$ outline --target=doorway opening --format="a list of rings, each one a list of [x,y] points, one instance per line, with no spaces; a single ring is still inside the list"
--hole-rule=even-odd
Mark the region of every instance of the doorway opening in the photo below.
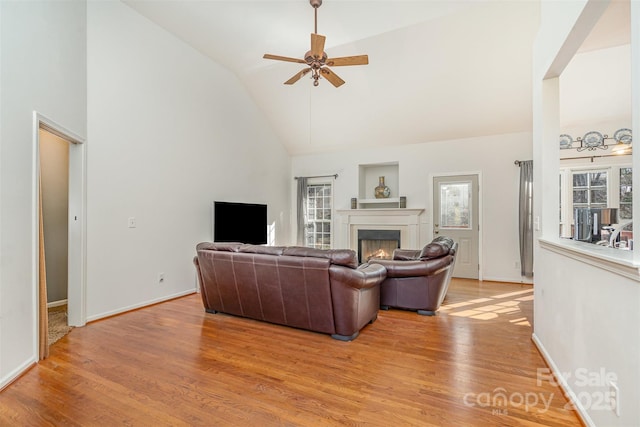
[[[84,326],[86,319],[85,297],[86,289],[86,146],[83,138],[61,125],[39,113],[34,111],[33,118],[34,135],[33,190],[33,211],[34,249],[35,305],[36,324],[38,328],[34,343],[41,359],[48,355],[47,328],[47,302],[45,238],[42,216],[43,197],[41,181],[43,177],[41,158],[42,153],[47,150],[45,140],[50,136],[64,142],[68,147],[68,163],[66,174],[68,180],[67,191],[66,209],[58,209],[65,212],[67,228],[60,226],[54,239],[59,253],[65,252],[66,267],[58,262],[54,270],[58,270],[58,276],[63,277],[66,269],[66,301],[68,313],[67,322],[69,326]],[[65,221],[59,218],[58,223]]]

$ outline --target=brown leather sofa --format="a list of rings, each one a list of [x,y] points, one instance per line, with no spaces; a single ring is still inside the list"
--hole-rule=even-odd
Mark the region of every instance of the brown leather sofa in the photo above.
[[[435,239],[421,250],[395,249],[391,260],[379,259],[371,259],[369,264],[378,264],[385,267],[388,275],[381,285],[381,309],[387,309],[391,307],[414,310],[423,315],[435,315],[446,295],[455,263],[457,248],[457,244],[450,238],[442,236]]]
[[[354,340],[364,326],[376,320],[380,301],[380,284],[386,276],[386,269],[380,265],[366,265],[358,266],[356,253],[351,250],[323,250],[301,247],[281,247],[250,245],[238,243],[199,243],[197,247],[197,255],[194,259],[201,286],[201,294],[205,310],[210,313],[221,312],[329,334],[336,339],[346,341]]]

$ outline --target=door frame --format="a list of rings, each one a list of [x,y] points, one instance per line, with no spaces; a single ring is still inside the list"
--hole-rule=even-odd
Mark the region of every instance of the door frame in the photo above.
[[[86,143],[85,139],[57,122],[37,111],[33,111],[32,207],[32,258],[34,299],[33,301],[36,330],[34,337],[34,345],[37,350],[40,333],[38,320],[39,306],[39,217],[38,208],[40,193],[39,185],[40,175],[40,129],[45,130],[69,142],[69,174],[68,263],[68,325],[73,326],[84,326],[86,322],[86,245],[87,179],[86,166],[87,162]]]
[[[428,227],[427,233],[428,241],[434,240],[433,227],[435,219],[434,216],[434,196],[433,191],[435,177],[451,177],[469,175],[473,175],[477,176],[478,182],[478,192],[477,196],[478,200],[478,224],[479,228],[478,233],[478,263],[479,263],[478,278],[479,282],[483,280],[483,233],[484,229],[483,218],[483,190],[482,171],[457,171],[455,172],[441,172],[429,173],[428,207],[430,220],[428,218],[427,229]]]

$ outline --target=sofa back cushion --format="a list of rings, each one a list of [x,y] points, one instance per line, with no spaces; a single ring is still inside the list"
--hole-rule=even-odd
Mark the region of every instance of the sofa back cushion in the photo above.
[[[419,258],[422,260],[437,258],[450,254],[449,253],[455,242],[451,238],[440,236],[425,246],[419,254]]]
[[[327,250],[312,248],[291,246],[293,247],[285,247],[283,255],[305,257],[325,258],[330,260],[331,264],[339,265],[355,269],[358,267],[358,262],[356,252],[352,250],[344,249],[339,249]]]
[[[282,255],[285,248],[278,246],[270,246],[254,245],[246,244],[241,246],[240,245],[238,252],[259,254],[272,255]]]
[[[237,242],[202,242],[197,245],[196,248],[197,251],[204,250],[209,250],[229,252],[238,252],[239,248],[244,244]]]

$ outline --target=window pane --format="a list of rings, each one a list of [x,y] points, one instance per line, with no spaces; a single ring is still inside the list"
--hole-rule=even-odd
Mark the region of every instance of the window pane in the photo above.
[[[632,202],[632,187],[629,185],[622,185],[620,188],[620,201],[623,202]]]
[[[619,213],[620,220],[621,219],[632,219],[632,205],[630,204],[620,204]]]
[[[621,168],[620,171],[620,184],[623,185],[632,185],[632,168]]]
[[[587,175],[589,175],[585,173],[582,173],[578,174],[574,174],[573,177],[573,186],[576,187],[582,187],[587,186],[588,181],[587,179]]]
[[[440,184],[440,228],[463,228],[467,229],[471,227],[470,220],[470,208],[469,204],[471,187],[471,182],[466,183],[444,183]]]
[[[605,172],[597,172],[589,174],[591,175],[590,185],[593,186],[606,186],[607,182],[607,173]]]
[[[588,203],[588,190],[575,190],[574,188],[573,193],[573,200],[574,204],[579,203]]]
[[[632,219],[632,168],[620,168],[620,194],[619,217],[621,219]]]
[[[602,203],[606,204],[607,202],[607,193],[606,189],[595,189],[591,190],[591,203],[593,204],[598,203]]]

